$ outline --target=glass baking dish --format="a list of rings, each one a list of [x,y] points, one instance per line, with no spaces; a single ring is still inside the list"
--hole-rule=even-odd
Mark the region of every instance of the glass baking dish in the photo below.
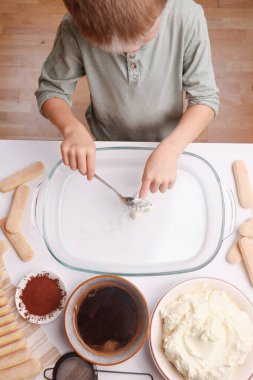
[[[196,154],[184,152],[179,160],[177,180],[174,188],[164,193],[149,194],[148,198],[153,205],[153,209],[135,219],[131,218],[127,208],[114,193],[97,180],[87,181],[86,177],[80,175],[77,171],[73,172],[60,161],[55,165],[46,181],[40,185],[34,196],[32,213],[33,223],[42,236],[50,253],[58,262],[71,269],[95,273],[108,273],[122,275],[136,275],[140,276],[182,273],[197,270],[208,264],[217,254],[225,237],[235,226],[235,206],[231,192],[223,186],[214,168],[204,159]],[[96,173],[124,195],[131,196],[139,190],[145,162],[152,151],[153,147],[121,147],[97,148]]]

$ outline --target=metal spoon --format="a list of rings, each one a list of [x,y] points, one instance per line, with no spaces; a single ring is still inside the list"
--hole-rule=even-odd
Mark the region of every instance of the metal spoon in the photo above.
[[[135,202],[135,198],[133,197],[126,197],[121,194],[114,188],[99,176],[96,174],[95,173],[94,177],[110,189],[117,194],[117,195],[121,200],[124,203],[128,206],[131,207]]]
[[[121,194],[114,188],[106,182],[106,181],[96,174],[93,176],[97,179],[115,193],[117,194],[117,195],[123,203],[129,207],[131,211],[131,217],[134,219],[139,215],[144,212],[150,211],[152,209],[152,205],[148,200],[144,200],[135,196],[133,197],[126,197]]]

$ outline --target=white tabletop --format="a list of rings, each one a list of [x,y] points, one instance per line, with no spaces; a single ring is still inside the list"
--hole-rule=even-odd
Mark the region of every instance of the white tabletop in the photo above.
[[[225,239],[217,256],[208,266],[195,272],[185,274],[148,277],[134,277],[128,278],[142,291],[148,302],[151,312],[159,299],[171,286],[189,278],[206,276],[219,278],[229,281],[239,288],[243,293],[253,300],[253,290],[246,273],[243,265],[229,265],[225,259],[227,251],[236,235],[235,231],[231,236]],[[6,267],[13,282],[16,286],[24,275],[34,270],[41,269],[51,270],[56,273],[64,280],[69,294],[73,291],[76,286],[92,276],[92,275],[71,270],[66,268],[53,259],[41,238],[32,227],[30,211],[28,207],[22,226],[22,230],[36,253],[36,257],[31,262],[22,262],[11,247],[5,257]],[[46,165],[46,172],[41,178],[31,181],[29,185],[33,191],[40,182],[44,180],[54,165],[60,158],[60,142],[26,141],[0,141],[0,178],[4,178],[34,161],[40,160]],[[236,227],[252,215],[252,209],[242,209],[238,203],[231,166],[232,162],[237,159],[246,160],[253,183],[253,145],[247,144],[208,144],[191,144],[186,150],[201,155],[213,165],[224,184],[234,192],[236,203]],[[132,358],[126,362],[113,367],[112,370],[126,371],[149,372],[157,380],[162,379],[152,360],[149,350],[148,341],[145,346]],[[72,350],[66,339],[63,326],[63,314],[58,319],[43,327],[49,338],[63,354]],[[13,193],[0,194],[0,217],[6,216],[11,199]],[[131,143],[97,143],[97,146],[141,145],[152,146],[155,144]],[[133,375],[121,377],[126,380],[136,380]],[[101,375],[99,379],[110,379],[105,375]]]

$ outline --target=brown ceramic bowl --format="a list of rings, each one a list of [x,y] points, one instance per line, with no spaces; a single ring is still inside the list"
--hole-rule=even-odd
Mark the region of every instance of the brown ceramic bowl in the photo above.
[[[65,311],[64,321],[65,327],[65,331],[70,344],[77,353],[86,360],[94,364],[103,365],[111,365],[118,364],[127,360],[137,353],[144,344],[148,334],[150,320],[148,307],[145,298],[135,285],[124,278],[112,275],[103,275],[94,277],[82,283],[74,290],[69,299]],[[90,292],[101,288],[108,287],[110,286],[114,286],[119,288],[128,293],[135,303],[138,317],[137,329],[135,334],[129,342],[124,346],[113,351],[103,351],[92,348],[85,343],[80,334],[77,324],[77,315],[81,304]]]

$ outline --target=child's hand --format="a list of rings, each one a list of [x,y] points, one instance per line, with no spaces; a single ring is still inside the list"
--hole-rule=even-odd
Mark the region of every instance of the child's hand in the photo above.
[[[168,189],[172,188],[175,182],[176,178],[177,166],[177,162],[179,155],[177,151],[164,140],[157,147],[152,153],[149,157],[146,163],[143,175],[142,182],[142,186],[139,195],[140,198],[145,199],[149,190],[153,193],[157,192],[159,190],[163,193]]]
[[[93,178],[95,171],[95,157],[96,151],[94,142],[92,138],[85,128],[81,123],[78,123],[73,126],[73,125],[66,130],[64,134],[64,140],[61,146],[62,157],[65,165],[70,166],[71,169],[74,170],[78,169],[82,175],[87,175],[87,179],[90,180]]]

